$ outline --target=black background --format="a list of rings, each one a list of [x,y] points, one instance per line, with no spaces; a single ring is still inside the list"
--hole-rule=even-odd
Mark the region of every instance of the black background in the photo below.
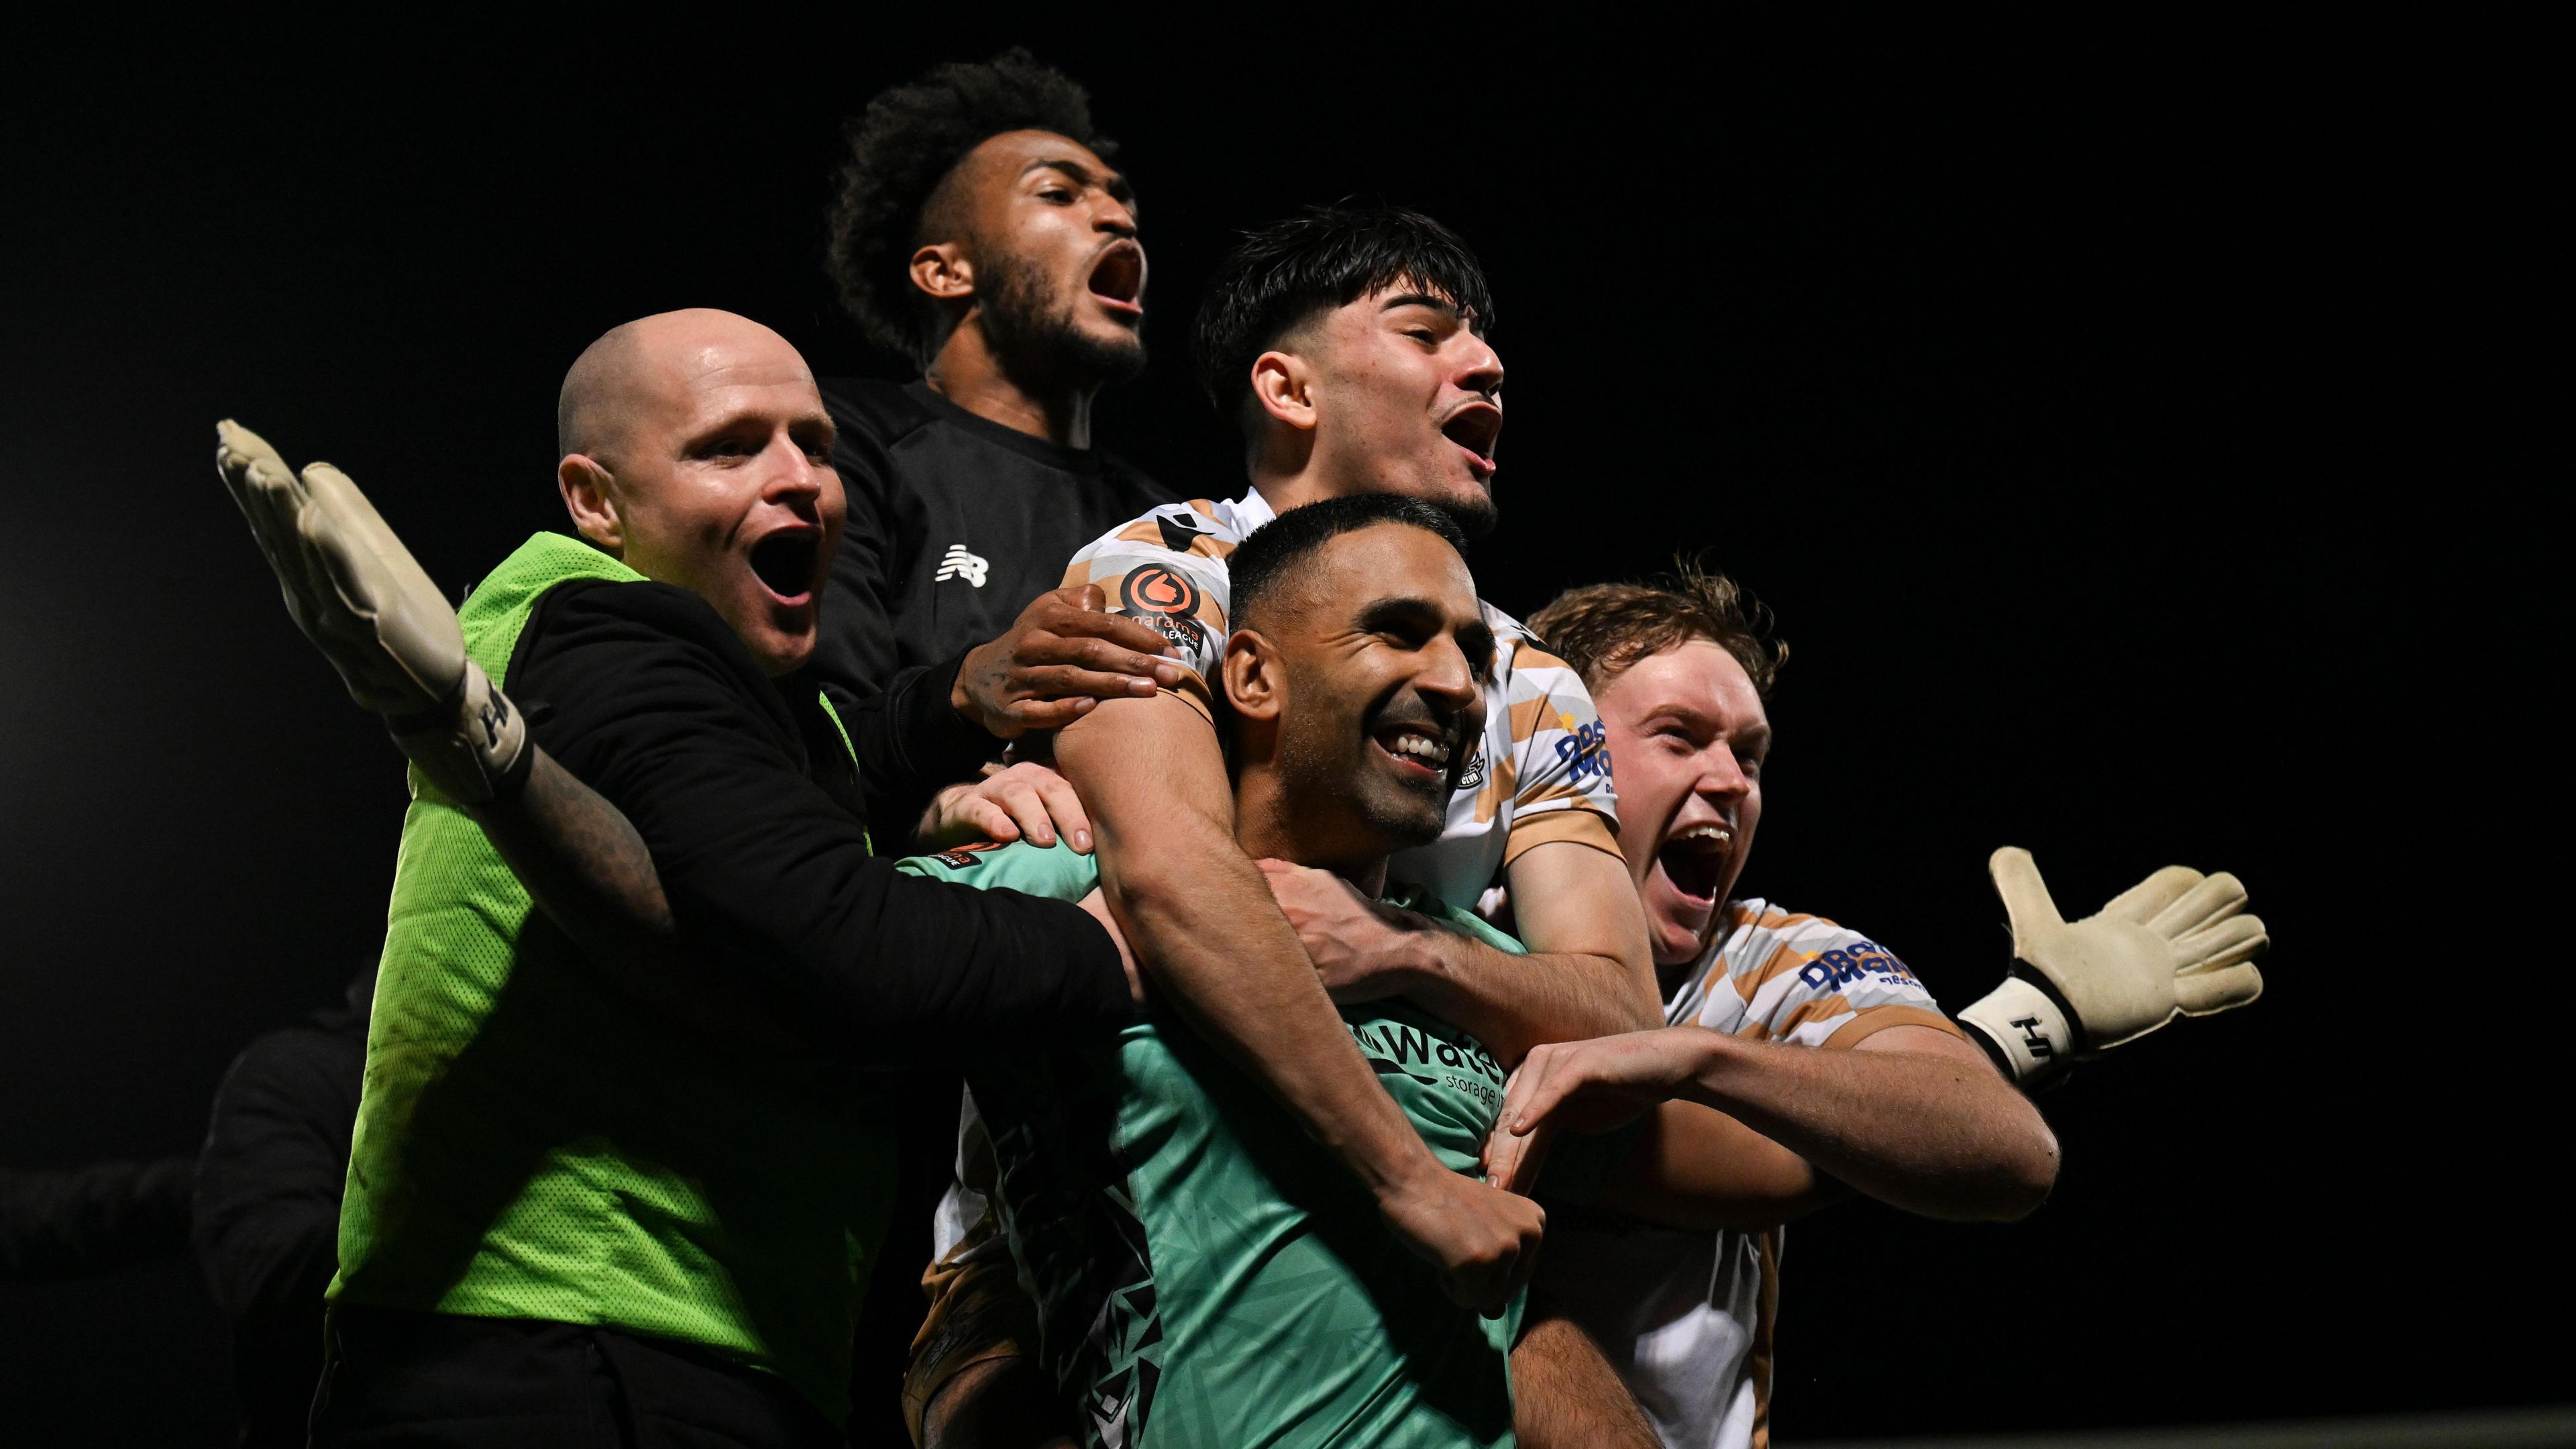
[[[2567,1396],[2550,1344],[2567,1260],[2536,1180],[2568,1154],[2560,1099],[2489,1069],[2550,1054],[2557,948],[2538,866],[2561,789],[2520,743],[2558,672],[2526,547],[2546,546],[2537,462],[2505,439],[2545,395],[2525,356],[2555,337],[2511,261],[2560,206],[2517,150],[2539,109],[2510,66],[2527,37],[2152,14],[2115,29],[1672,26],[1586,9],[1551,27],[1497,33],[1464,17],[1276,13],[1267,32],[1123,12],[960,20],[712,15],[662,30],[632,17],[560,34],[407,25],[331,46],[277,32],[105,37],[27,50],[9,124],[0,465],[0,1162],[37,1167],[187,1149],[223,1066],[252,1034],[329,1000],[378,943],[403,791],[394,753],[295,632],[209,463],[218,415],[348,468],[451,590],[560,515],[550,482],[554,388],[575,351],[613,322],[678,305],[721,305],[777,325],[827,374],[884,367],[834,312],[818,263],[838,118],[924,65],[1024,41],[1087,82],[1143,198],[1153,371],[1102,404],[1102,439],[1189,492],[1239,491],[1237,451],[1186,379],[1187,313],[1228,231],[1348,193],[1422,206],[1477,244],[1497,286],[1511,421],[1480,583],[1508,609],[1703,547],[1773,604],[1795,652],[1773,711],[1781,735],[1749,891],[1850,922],[1896,949],[1955,1008],[1988,986],[2007,954],[1982,862],[1996,844],[2031,846],[2072,915],[2170,860],[2239,872],[2278,942],[2258,1008],[2170,1028],[2045,1099],[2067,1157],[2053,1202],[2012,1228],[1934,1226],[1851,1205],[1790,1233],[1776,1425],[1783,1437],[2162,1423],[2544,1401]],[[186,1263],[86,1283],[0,1287],[0,1416],[28,1443],[216,1443],[227,1413],[220,1327]]]

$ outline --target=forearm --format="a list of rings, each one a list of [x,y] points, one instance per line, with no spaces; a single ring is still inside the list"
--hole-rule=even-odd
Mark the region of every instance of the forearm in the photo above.
[[[511,798],[470,807],[468,811],[545,913],[591,955],[602,960],[661,958],[676,961],[677,950],[671,912],[649,850],[624,813],[565,769],[542,749],[531,745],[536,757],[523,791]]]
[[[1920,1215],[1957,1220],[2012,1219],[2035,1209],[2054,1181],[2057,1143],[2031,1103],[1976,1056],[1914,1051],[1827,1050],[1742,1040],[1711,1031],[1683,1098],[1720,1110],[1867,1196]]]
[[[535,759],[524,789],[507,801],[486,802],[469,811],[542,911],[573,940],[596,971],[661,1014],[765,1050],[810,1050],[813,1044],[737,993],[714,990],[686,959],[650,849],[623,812],[534,745]]]
[[[1294,1118],[1376,1192],[1424,1171],[1443,1171],[1360,1055],[1266,882],[1232,837],[1232,800],[1213,736],[1180,704],[1163,699],[1110,704],[1058,736],[1057,767],[1090,804],[1103,890],[1140,966],[1165,1004],[1282,1102]]]
[[[1297,1121],[1375,1191],[1391,1186],[1408,1173],[1439,1166],[1355,1046],[1256,868],[1212,821],[1167,835],[1148,850],[1131,850],[1111,819],[1096,815],[1094,825],[1103,864],[1103,884],[1137,960],[1165,1004],[1282,1102]]]
[[[1516,1064],[1533,1047],[1547,1042],[1572,1041],[1650,1028],[1657,1023],[1636,998],[1626,967],[1615,958],[1581,953],[1514,954],[1427,922],[1401,932],[1407,997],[1423,1009],[1474,1034],[1507,1065]]]
[[[1723,1113],[1690,1101],[1661,1102],[1635,1130],[1634,1141],[1601,1188],[1600,1204],[1647,1222],[1694,1231],[1759,1231],[1784,1224],[1852,1194],[1848,1186],[1818,1171],[1811,1162]]]

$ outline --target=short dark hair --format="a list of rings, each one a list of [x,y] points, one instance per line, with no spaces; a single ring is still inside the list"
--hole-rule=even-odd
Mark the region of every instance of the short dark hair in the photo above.
[[[924,367],[945,339],[946,323],[936,303],[909,281],[909,258],[924,241],[925,216],[941,185],[964,156],[992,136],[1023,129],[1057,133],[1109,158],[1117,144],[1093,128],[1086,89],[1016,46],[984,62],[941,64],[916,81],[881,92],[844,128],[851,154],[840,170],[838,193],[830,210],[826,271],[835,280],[842,303],[872,341],[904,353]]]
[[[1773,632],[1771,613],[1738,582],[1690,557],[1678,557],[1673,574],[1639,583],[1590,585],[1565,591],[1526,619],[1526,626],[1579,673],[1588,688],[1596,691],[1637,662],[1701,638],[1721,646],[1743,666],[1759,695],[1767,700],[1790,650]]]
[[[1433,218],[1404,208],[1347,203],[1307,208],[1284,220],[1245,234],[1217,266],[1195,318],[1194,355],[1203,389],[1220,413],[1234,407],[1248,390],[1250,365],[1283,336],[1316,315],[1404,283],[1454,303],[1468,326],[1481,335],[1494,324],[1494,306],[1480,262],[1462,239]]]
[[[1326,543],[1339,536],[1386,523],[1418,528],[1438,536],[1464,557],[1468,548],[1465,535],[1448,513],[1420,500],[1400,495],[1364,494],[1329,499],[1293,508],[1251,533],[1228,559],[1230,622],[1240,629],[1299,575]]]

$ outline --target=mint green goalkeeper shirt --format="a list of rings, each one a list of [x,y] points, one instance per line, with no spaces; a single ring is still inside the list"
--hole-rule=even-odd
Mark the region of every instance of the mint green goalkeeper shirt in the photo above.
[[[1197,1449],[1343,1445],[1396,1449],[1488,1449],[1513,1443],[1508,1355],[1523,1304],[1490,1321],[1450,1303],[1427,1265],[1394,1239],[1359,1183],[1256,1085],[1187,1031],[1143,1021],[1094,1040],[1006,1054],[968,1074],[994,1148],[1000,1209],[1023,1280],[1040,1308],[1042,1358],[1083,1415],[1088,1443],[1118,1449]],[[1385,1086],[1445,1165],[1472,1174],[1501,1105],[1505,1071],[1475,1038],[1398,1000],[1342,1007],[1344,1023]],[[898,868],[927,876],[1077,901],[1098,883],[1093,857],[1022,843],[906,859]],[[1410,889],[1388,899],[1517,954],[1523,947],[1480,921]]]

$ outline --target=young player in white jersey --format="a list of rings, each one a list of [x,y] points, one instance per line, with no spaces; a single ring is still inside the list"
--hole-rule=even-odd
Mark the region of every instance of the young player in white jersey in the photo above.
[[[2061,921],[2026,851],[2000,850],[1992,864],[2015,929],[2016,974],[1951,1024],[1896,955],[1854,930],[1756,898],[1730,899],[1762,814],[1761,773],[1770,733],[1762,703],[1786,650],[1768,639],[1731,581],[1687,570],[1667,586],[1599,586],[1571,591],[1539,611],[1532,623],[1585,674],[1622,767],[1622,834],[1655,947],[1670,1029],[1536,1050],[1523,1065],[1504,1113],[1528,1129],[1555,1120],[1593,1128],[1652,1109],[1600,1200],[1619,1212],[1557,1211],[1540,1277],[1541,1296],[1595,1337],[1671,1449],[1767,1445],[1781,1223],[1853,1191],[1940,1218],[2011,1216],[2035,1194],[1954,1169],[1901,1079],[1870,1077],[1872,1045],[1948,1042],[1953,1061],[1974,1041],[2004,1074],[2028,1086],[2062,1070],[2075,1055],[2119,1044],[2182,1015],[2221,1011],[2254,999],[2262,982],[2251,960],[2267,941],[2233,878],[2168,867],[2081,923]],[[1527,1136],[1489,1151],[1489,1166],[1517,1180]],[[1524,1427],[1525,1444],[1575,1443]],[[1801,1060],[1815,1071],[1802,1091],[1794,1083]],[[1826,1051],[1763,1050],[1784,1043]]]

